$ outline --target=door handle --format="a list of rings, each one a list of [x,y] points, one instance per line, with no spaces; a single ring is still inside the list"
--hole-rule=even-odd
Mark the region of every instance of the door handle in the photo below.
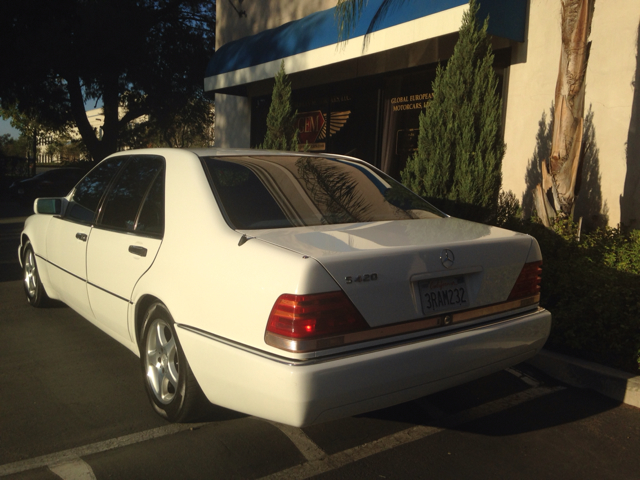
[[[76,238],[84,242],[86,242],[88,237],[87,234],[78,232],[75,236],[76,236]]]
[[[133,254],[138,255],[142,257],[146,257],[147,253],[147,249],[143,247],[134,245],[130,245],[128,249],[129,252]]]

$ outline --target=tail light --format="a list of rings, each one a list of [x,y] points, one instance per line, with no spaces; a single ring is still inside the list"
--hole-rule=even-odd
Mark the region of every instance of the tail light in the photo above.
[[[542,261],[538,261],[536,262],[526,263],[523,267],[513,287],[508,300],[514,300],[539,295],[541,290],[540,283],[541,283]]]
[[[369,326],[343,291],[304,295],[283,294],[276,301],[273,307],[268,320],[265,337],[267,344],[291,351],[307,351],[339,345],[343,343],[342,335],[370,329]]]

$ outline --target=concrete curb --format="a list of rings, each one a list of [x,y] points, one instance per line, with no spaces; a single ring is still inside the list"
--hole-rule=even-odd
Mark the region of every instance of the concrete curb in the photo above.
[[[556,379],[575,387],[592,389],[612,399],[640,408],[640,376],[621,371],[595,363],[542,349],[540,353],[526,362],[550,376]]]

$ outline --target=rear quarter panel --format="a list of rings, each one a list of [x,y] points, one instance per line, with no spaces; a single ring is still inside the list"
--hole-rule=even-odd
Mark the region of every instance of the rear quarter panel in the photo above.
[[[318,262],[294,252],[254,239],[238,246],[241,235],[229,227],[219,209],[198,157],[190,152],[175,151],[167,158],[165,232],[163,241],[154,264],[135,286],[133,298],[135,304],[143,295],[152,295],[165,303],[177,323],[191,326],[242,344],[281,355],[283,351],[267,346],[263,340],[269,314],[278,296],[284,293],[305,293],[334,291],[340,288]],[[129,318],[131,332],[135,331],[134,308]]]

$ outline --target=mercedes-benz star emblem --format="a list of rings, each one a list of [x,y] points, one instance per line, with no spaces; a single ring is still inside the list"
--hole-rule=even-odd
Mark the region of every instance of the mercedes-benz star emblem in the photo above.
[[[442,263],[443,266],[448,269],[452,267],[453,266],[455,257],[452,251],[448,249],[444,249],[441,253],[440,259]]]

